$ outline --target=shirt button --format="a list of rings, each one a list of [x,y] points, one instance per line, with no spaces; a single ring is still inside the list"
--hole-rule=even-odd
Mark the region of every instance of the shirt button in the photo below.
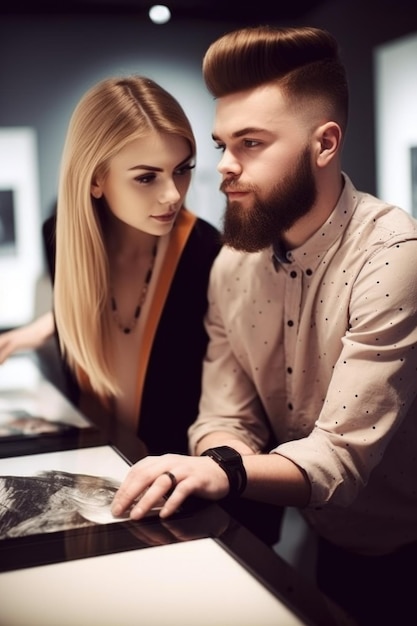
[[[288,408],[291,412],[293,410],[293,406],[292,403],[288,403]]]
[[[311,269],[307,269],[306,272],[307,275],[310,276],[312,275],[313,271]]]
[[[287,367],[287,373],[291,374],[293,370],[292,369],[291,367]]]
[[[293,271],[290,272],[290,276],[291,278],[295,278],[297,276],[297,272],[293,270]]]
[[[294,323],[292,320],[289,320],[287,323],[288,326],[291,327],[295,324]]]

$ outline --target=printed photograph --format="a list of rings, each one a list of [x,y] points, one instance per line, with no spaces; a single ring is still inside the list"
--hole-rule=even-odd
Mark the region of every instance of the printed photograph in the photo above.
[[[30,414],[28,411],[22,409],[0,410],[0,439],[5,438],[11,439],[34,437],[48,435],[52,435],[76,432],[78,428],[70,424],[63,422],[50,420],[40,416]]]
[[[82,429],[91,428],[91,423],[49,381],[45,379],[32,356],[28,354],[13,355],[0,366],[0,443],[12,439],[25,439],[48,435],[75,434]]]
[[[4,459],[0,459],[0,539],[12,538],[74,529],[101,524],[117,523],[128,519],[128,511],[123,519],[113,517],[110,507],[114,496],[129,467],[116,451],[109,446],[100,446],[93,448],[71,450]],[[163,504],[162,500],[149,514],[156,515]]]

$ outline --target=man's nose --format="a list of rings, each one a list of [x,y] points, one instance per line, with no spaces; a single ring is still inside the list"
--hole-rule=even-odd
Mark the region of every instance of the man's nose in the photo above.
[[[225,177],[230,176],[228,175],[236,176],[240,175],[242,171],[242,168],[240,163],[229,150],[225,150],[220,161],[217,166],[217,169],[222,176]]]

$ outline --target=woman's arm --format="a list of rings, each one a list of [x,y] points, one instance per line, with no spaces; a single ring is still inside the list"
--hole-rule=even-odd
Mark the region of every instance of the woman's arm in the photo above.
[[[5,332],[0,335],[0,364],[4,363],[11,355],[19,351],[36,349],[43,345],[53,334],[55,329],[54,318],[51,310],[30,323],[12,330]]]

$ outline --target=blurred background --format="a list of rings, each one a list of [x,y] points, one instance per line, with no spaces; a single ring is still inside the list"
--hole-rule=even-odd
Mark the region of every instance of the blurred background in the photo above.
[[[40,310],[49,306],[49,294],[39,295],[39,280],[46,272],[40,237],[41,222],[52,212],[56,196],[59,162],[67,125],[74,106],[85,91],[100,79],[112,75],[138,73],[150,76],[174,94],[183,106],[193,124],[198,144],[197,167],[188,200],[189,208],[216,225],[220,225],[223,203],[216,166],[218,158],[211,139],[214,105],[202,82],[201,63],[205,51],[211,42],[225,32],[248,24],[309,25],[327,28],[337,37],[347,69],[351,90],[350,123],[344,150],[344,168],[358,188],[377,194],[413,213],[412,147],[417,146],[417,6],[415,0],[300,0],[276,1],[260,0],[246,4],[232,0],[170,0],[171,19],[164,23],[153,23],[149,16],[150,2],[143,0],[94,0],[47,2],[40,0],[31,3],[15,1],[0,8],[0,329],[24,323]]]

